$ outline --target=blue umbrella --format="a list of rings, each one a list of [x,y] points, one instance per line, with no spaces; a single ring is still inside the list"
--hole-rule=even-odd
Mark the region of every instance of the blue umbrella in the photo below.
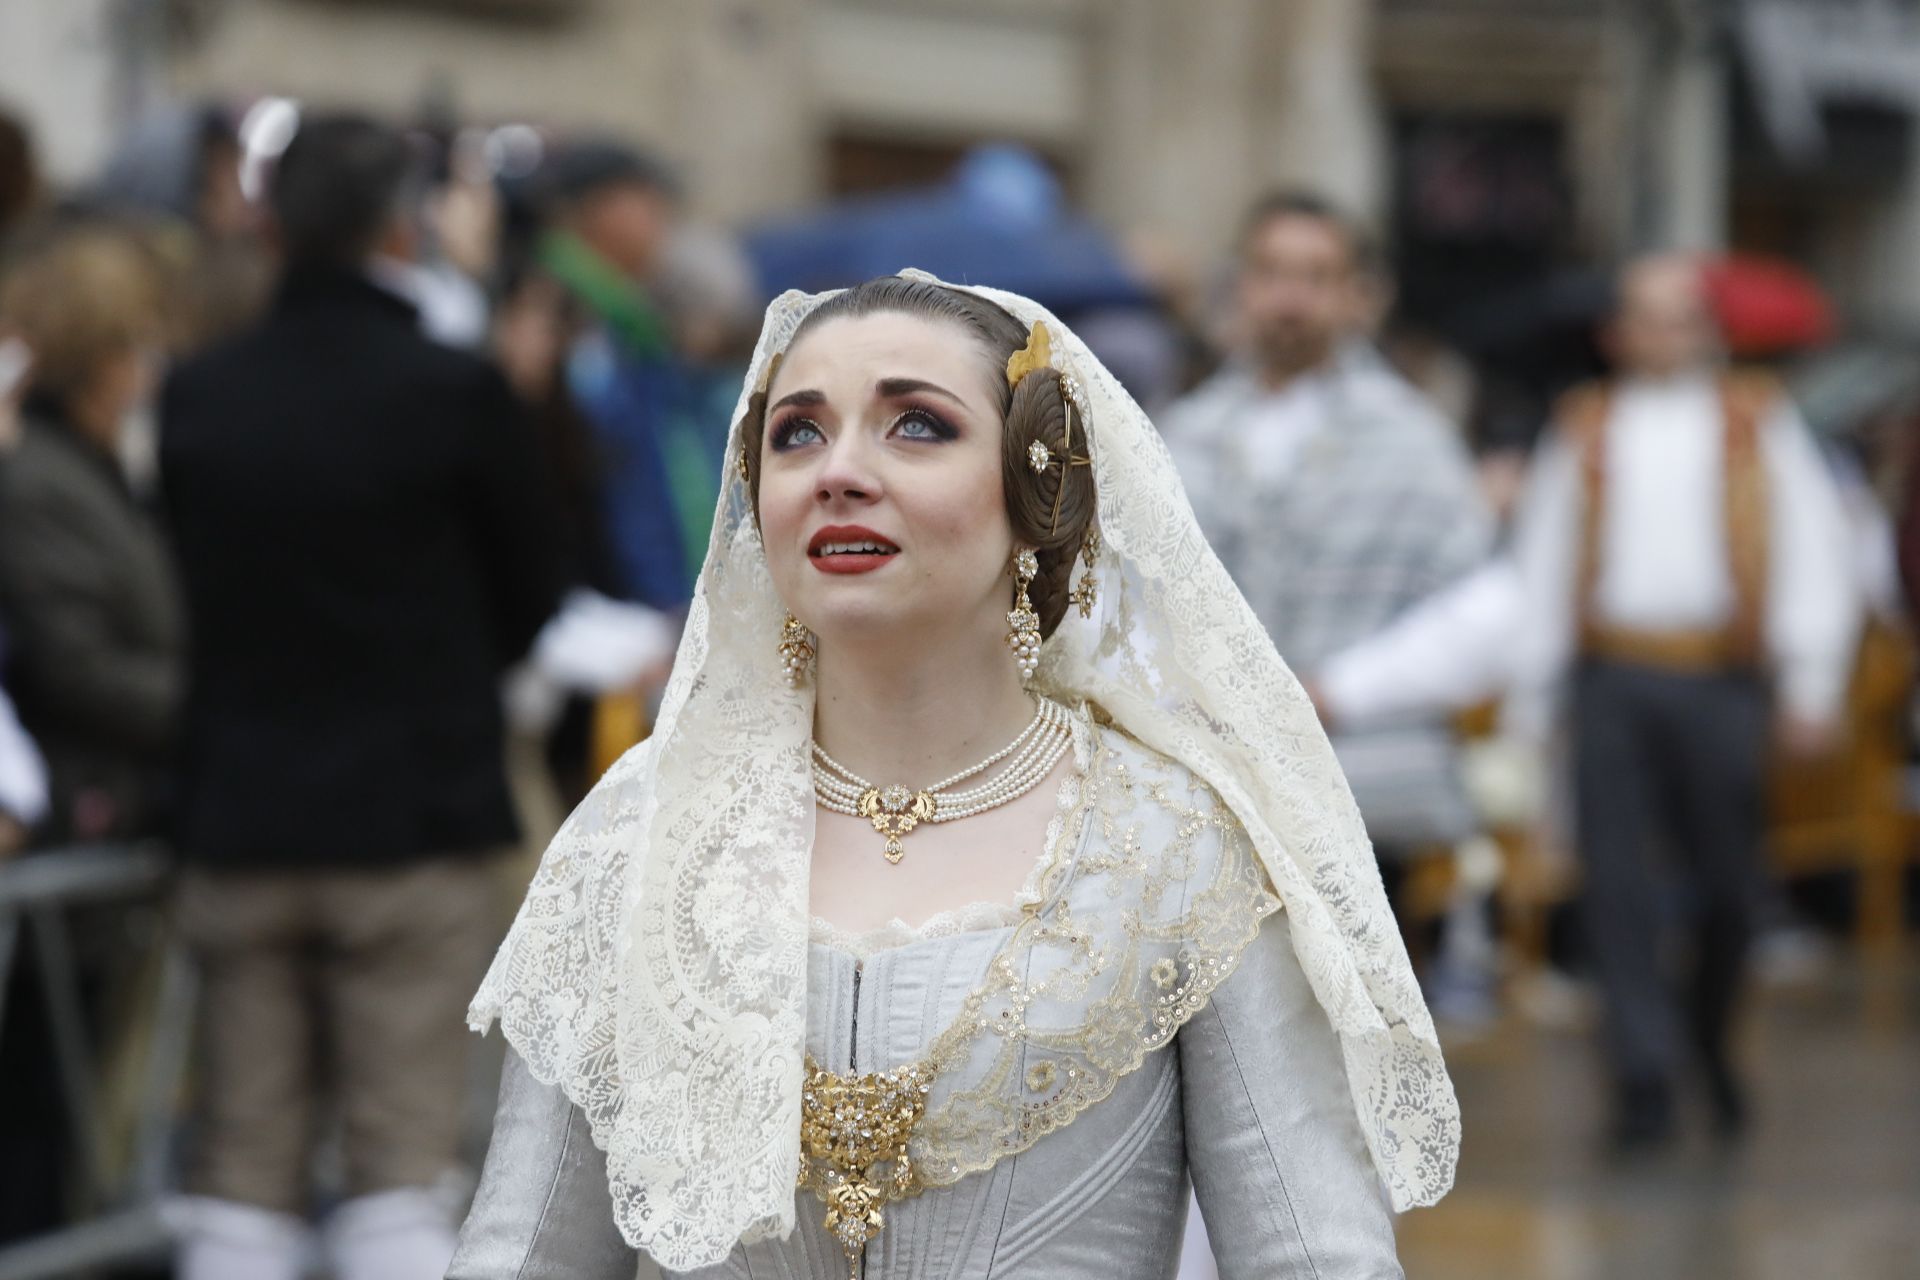
[[[1057,311],[1148,302],[1151,294],[1126,266],[1110,239],[1095,224],[1068,211],[1056,179],[1032,153],[1013,146],[990,146],[970,153],[947,182],[935,188],[846,201],[816,212],[769,224],[747,236],[747,250],[769,294],[795,287],[809,291],[845,286],[915,266],[953,282],[992,286],[1024,294]]]

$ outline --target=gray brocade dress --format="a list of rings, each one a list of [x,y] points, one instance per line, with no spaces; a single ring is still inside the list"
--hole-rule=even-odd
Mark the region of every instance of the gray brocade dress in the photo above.
[[[1222,1280],[1381,1280],[1400,1276],[1388,1203],[1357,1122],[1336,1036],[1294,955],[1286,914],[1266,914],[1205,998],[1133,1066],[1111,1073],[1109,1093],[1054,1120],[1042,1137],[885,1209],[886,1226],[857,1262],[865,1280],[990,1280],[1014,1276],[1070,1280],[1164,1280],[1177,1270],[1191,1183],[1204,1214]],[[1198,890],[1232,850],[1187,848],[1166,875],[1116,876],[1132,856],[1135,870],[1196,825],[1190,801],[1219,805],[1179,769],[1111,730],[1098,731],[1105,747],[1084,775],[1092,818],[1054,844],[1057,874],[1036,874],[1021,912],[859,946],[816,934],[808,956],[808,1052],[835,1072],[888,1070],[923,1059],[942,1034],[982,1010],[977,1000],[1001,969],[1031,980],[1045,964],[1027,931],[1068,922],[1151,993],[1201,948],[1139,927],[1155,913],[1197,919],[1212,908]],[[626,1280],[653,1273],[615,1227],[604,1162],[582,1111],[510,1053],[485,1173],[447,1280]],[[849,1259],[824,1227],[821,1201],[800,1190],[792,1235],[737,1246],[719,1265],[665,1275],[713,1280],[836,1280],[849,1274]],[[1079,1059],[1036,1036],[1020,1045],[1011,1089],[1038,1089]],[[1102,951],[1124,921],[1155,943]]]

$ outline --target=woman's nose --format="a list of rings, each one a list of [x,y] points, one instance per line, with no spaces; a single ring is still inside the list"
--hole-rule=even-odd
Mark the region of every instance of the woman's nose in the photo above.
[[[818,496],[821,501],[828,502],[840,499],[870,499],[880,492],[880,484],[872,464],[867,444],[858,432],[845,432],[831,443],[818,476]]]

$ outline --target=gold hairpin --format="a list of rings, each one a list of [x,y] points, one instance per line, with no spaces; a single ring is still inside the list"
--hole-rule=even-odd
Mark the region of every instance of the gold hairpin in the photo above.
[[[1065,415],[1063,442],[1067,466],[1086,466],[1092,464],[1089,457],[1072,453],[1074,412],[1077,404],[1077,387],[1069,376],[1062,375],[1060,379]],[[1056,534],[1066,482],[1064,471],[1057,490],[1051,518],[1050,537]]]

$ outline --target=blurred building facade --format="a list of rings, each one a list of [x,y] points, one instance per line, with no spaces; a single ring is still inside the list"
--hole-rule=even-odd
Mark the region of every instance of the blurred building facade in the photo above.
[[[1183,0],[336,0],[14,0],[0,15],[0,91],[53,125],[54,170],[75,170],[141,96],[164,91],[242,99],[270,92],[409,115],[435,101],[479,122],[523,121],[618,131],[648,142],[681,166],[698,212],[735,223],[887,184],[937,178],[967,146],[994,138],[1024,141],[1048,157],[1078,202],[1119,232],[1145,231],[1199,262],[1220,253],[1251,196],[1278,183],[1311,185],[1380,220],[1420,290],[1497,289],[1501,272],[1524,275],[1658,245],[1780,252],[1811,264],[1856,318],[1879,327],[1920,327],[1920,0]]]
[[[1059,168],[1073,193],[1117,226],[1151,225],[1195,252],[1218,245],[1254,191],[1279,179],[1316,183],[1363,207],[1378,201],[1381,151],[1367,76],[1370,5],[1343,0],[1202,0],[1173,7],[1150,0],[905,0],[683,0],[622,4],[593,0],[471,0],[467,3],[360,3],[353,0],[260,0],[208,5],[170,52],[170,80],[179,91],[233,94],[276,92],[406,111],[443,86],[473,118],[622,127],[679,161],[702,211],[734,221],[873,186],[885,175],[935,177],[971,143],[1008,138],[1031,144]]]

